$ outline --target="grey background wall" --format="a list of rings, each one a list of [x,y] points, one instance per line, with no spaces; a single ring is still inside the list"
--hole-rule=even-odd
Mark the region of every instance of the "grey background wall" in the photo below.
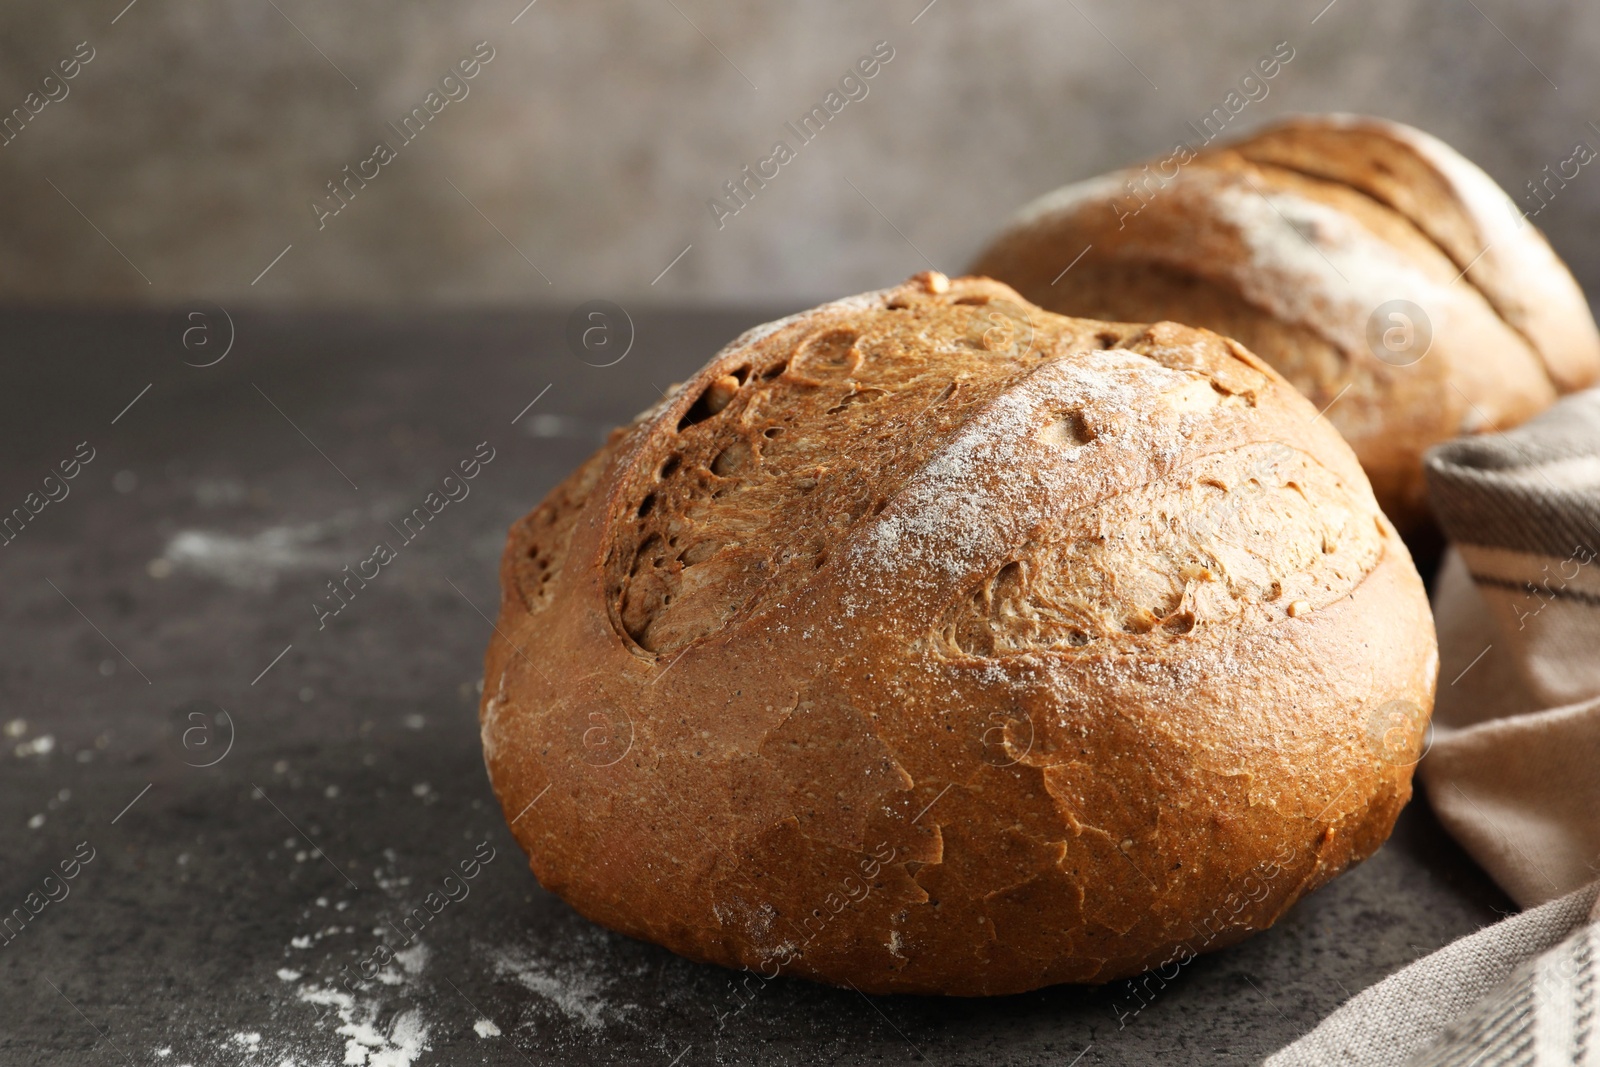
[[[458,3],[285,0],[9,0],[0,10],[0,115],[22,107],[47,73],[85,41],[94,57],[0,147],[0,300],[169,302],[187,298],[313,302],[575,301],[594,297],[796,304],[893,282],[929,263],[956,272],[1016,205],[1054,186],[1169,148],[1279,41],[1288,41],[1295,57],[1236,121],[1240,129],[1290,110],[1357,110],[1414,122],[1459,147],[1514,192],[1582,141],[1600,148],[1600,5],[1554,0],[1340,0],[1151,2],[982,0],[714,3],[702,0],[472,0]],[[1600,288],[1600,174],[1583,171],[1537,219],[1592,293]],[[785,131],[881,40],[894,56],[808,145]],[[784,138],[797,153],[739,214],[717,221],[706,202]],[[494,55],[407,144],[391,128],[483,41]],[[338,214],[320,219],[312,204],[385,139],[396,153]]]

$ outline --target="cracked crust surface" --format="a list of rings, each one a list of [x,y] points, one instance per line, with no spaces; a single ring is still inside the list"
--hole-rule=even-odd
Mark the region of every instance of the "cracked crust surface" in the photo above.
[[[1347,115],[1293,117],[1231,145],[1207,149],[1181,167],[1132,168],[1057,191],[1028,207],[978,259],[972,269],[1011,284],[1024,296],[1060,313],[1135,321],[1170,319],[1215,330],[1246,344],[1306,394],[1356,449],[1383,509],[1406,532],[1420,530],[1427,522],[1420,456],[1431,445],[1460,433],[1506,429],[1545,409],[1557,396],[1600,380],[1600,337],[1578,285],[1538,232],[1483,171],[1436,139],[1401,124]],[[1434,337],[1426,355],[1404,366],[1377,358],[1369,338],[1369,319],[1380,305],[1397,298],[1413,301],[1428,315]],[[1061,269],[1087,246],[1068,274]]]
[[[1398,699],[1431,709],[1436,657],[1428,605],[1405,548],[1378,508],[1354,455],[1310,404],[1239,344],[1200,329],[1070,319],[1038,309],[998,282],[925,275],[749,332],[610,442],[510,531],[498,633],[488,650],[481,720],[488,769],[508,820],[541,882],[592,919],[696,959],[889,992],[988,996],[1063,982],[1104,982],[1241,939],[1382,842],[1410,792],[1411,771],[1370,740],[1373,714]]]

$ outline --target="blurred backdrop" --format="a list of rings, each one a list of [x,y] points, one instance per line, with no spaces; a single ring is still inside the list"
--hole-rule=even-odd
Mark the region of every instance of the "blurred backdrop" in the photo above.
[[[1241,131],[1286,110],[1354,110],[1392,117],[1430,130],[1478,161],[1516,197],[1581,143],[1600,148],[1600,5],[1558,0],[1199,0],[1185,4],[1094,0],[918,0],[715,3],[705,0],[470,0],[427,2],[273,0],[9,0],[0,10],[0,300],[171,302],[187,298],[298,303],[572,302],[591,298],[796,305],[894,282],[930,264],[956,273],[1015,207],[1054,186],[1166,151],[1280,45],[1293,56],[1230,120]],[[1600,176],[1583,169],[1536,218],[1591,294],[1600,284],[1600,255],[1589,236],[1600,222]]]

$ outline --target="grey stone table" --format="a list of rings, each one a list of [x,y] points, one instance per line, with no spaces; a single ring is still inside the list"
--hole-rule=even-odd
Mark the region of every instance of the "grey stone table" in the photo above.
[[[1279,926],[1235,949],[1198,960],[1140,1005],[1126,986],[1051,989],[991,1001],[873,998],[785,978],[741,996],[730,975],[592,926],[536,884],[498,814],[481,765],[475,716],[481,657],[497,602],[496,565],[504,530],[618,423],[644,407],[760,314],[633,311],[636,336],[625,360],[603,369],[578,360],[564,342],[567,311],[408,316],[362,313],[232,314],[211,305],[162,314],[16,309],[0,314],[0,515],[14,515],[0,551],[5,639],[0,645],[0,915],[14,916],[0,941],[0,1064],[140,1065],[487,1064],[1051,1064],[1252,1063],[1385,974],[1494,918],[1509,905],[1444,836],[1420,800],[1375,859],[1301,903]],[[456,501],[407,542],[393,527],[484,441],[495,456]],[[369,556],[379,540],[397,547],[396,558],[331,617],[327,583]]]

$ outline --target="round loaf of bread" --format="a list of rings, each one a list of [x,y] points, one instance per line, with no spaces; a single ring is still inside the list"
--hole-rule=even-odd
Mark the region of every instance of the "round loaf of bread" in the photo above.
[[[1408,534],[1427,523],[1420,456],[1429,446],[1458,434],[1510,428],[1549,406],[1556,396],[1600,380],[1600,338],[1580,288],[1541,235],[1483,171],[1440,141],[1408,126],[1354,115],[1295,117],[1229,146],[1195,151],[1184,144],[1161,160],[1066,187],[1027,206],[972,267],[1009,284],[1029,299],[1060,313],[1126,321],[1175,320],[1233,336],[1272,365],[1313,401],[1354,447],[1387,514]]]
[[[1235,942],[1383,843],[1405,801],[1434,690],[1437,655],[1427,599],[1405,547],[1378,508],[1350,448],[1304,398],[1238,343],[1189,326],[1108,324],[1045,313],[996,281],[927,274],[749,331],[607,444],[512,528],[503,561],[501,615],[487,658],[481,725],[487,766],[505,814],[539,881],[592,920],[704,962],[808,977],[876,993],[1007,994],[1059,982],[1103,982]]]

